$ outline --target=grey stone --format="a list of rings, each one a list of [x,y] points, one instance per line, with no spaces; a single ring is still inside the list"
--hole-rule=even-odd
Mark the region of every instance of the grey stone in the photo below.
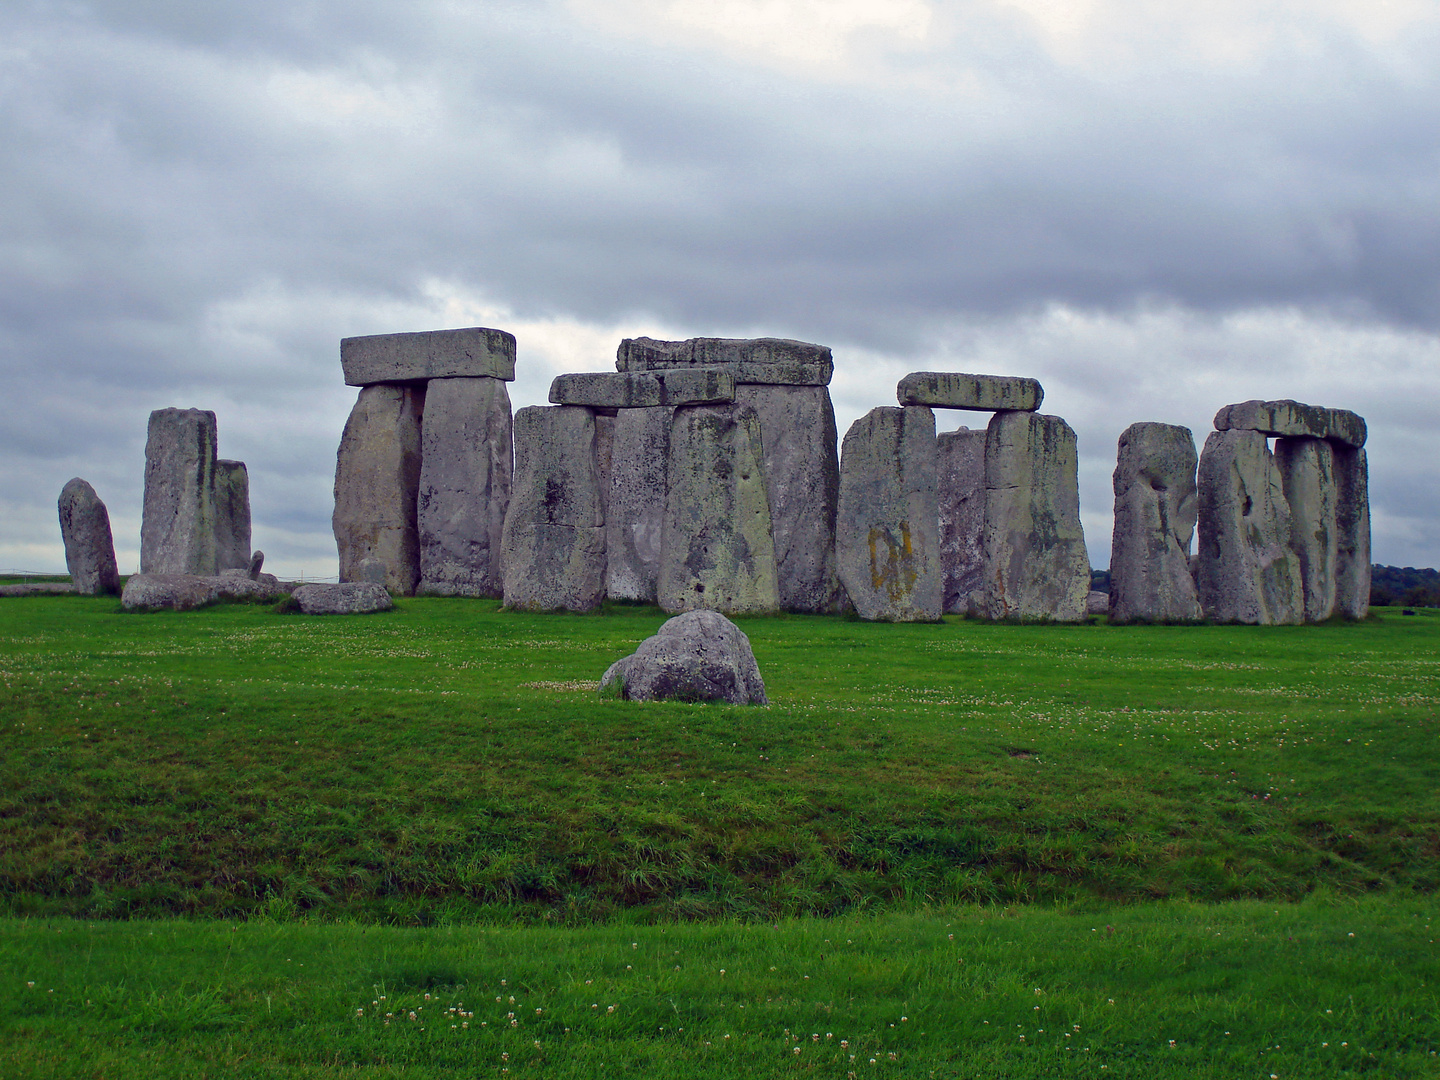
[[[381,585],[371,582],[349,582],[336,584],[314,583],[297,586],[290,595],[303,613],[311,615],[362,614],[387,610],[393,607],[393,602],[388,591]]]
[[[416,511],[421,591],[445,595],[500,597],[503,590],[500,562],[501,532],[510,496],[513,461],[511,404],[504,381],[492,378],[452,378],[435,380],[427,386],[421,430],[421,461]]]
[[[58,512],[68,571],[71,577],[75,592],[88,595],[105,594],[118,594],[121,590],[108,511],[90,484],[77,476],[66,483],[58,499]]]
[[[939,433],[936,437],[938,478],[937,487],[944,612],[965,614],[969,611],[971,594],[983,590],[984,578],[983,532],[985,501],[984,458],[986,431],[962,427],[956,431]]]
[[[612,409],[728,403],[735,400],[735,380],[732,372],[723,367],[697,367],[688,369],[651,372],[612,372],[563,374],[552,380],[548,399],[553,403]]]
[[[54,594],[76,594],[77,590],[73,583],[49,582],[34,582],[5,585],[0,585],[0,597],[12,597]]]
[[[901,405],[923,405],[928,407],[980,411],[1037,411],[1043,399],[1043,390],[1038,380],[1027,378],[940,372],[914,372],[902,378],[897,387],[897,397]]]
[[[274,575],[256,572],[253,576],[248,569],[227,569],[206,580],[210,584],[213,598],[240,599],[263,601],[277,599],[285,589]]]
[[[356,386],[458,377],[485,377],[513,381],[516,350],[515,338],[505,331],[477,327],[472,328],[350,337],[341,340],[341,359],[346,384]]]
[[[213,574],[217,569],[216,528],[216,421],[214,412],[192,409],[165,408],[151,412],[148,428],[140,559],[142,574]]]
[[[221,459],[216,462],[215,474],[216,540],[217,570],[248,568],[251,555],[251,516],[247,468],[243,462]]]
[[[1198,511],[1196,480],[1197,457],[1192,432],[1187,427],[1147,422],[1130,425],[1119,438],[1116,470],[1113,475],[1114,515],[1111,562],[1110,618],[1114,622],[1199,620],[1203,616],[1190,567],[1190,552]]]
[[[1345,618],[1360,619],[1368,614],[1371,585],[1371,540],[1367,454],[1365,450],[1334,444],[1334,473],[1336,481],[1336,611]]]
[[[248,575],[253,579],[258,579],[261,573],[265,557],[263,552],[257,549],[252,553],[248,567]]]
[[[617,352],[617,370],[623,372],[661,371],[700,365],[722,365],[731,372],[737,384],[781,385],[828,385],[833,376],[833,357],[828,347],[791,340],[770,338],[748,339],[695,338],[682,341],[665,341],[643,337],[622,340]]]
[[[216,598],[211,576],[184,574],[136,574],[128,578],[121,596],[122,604],[126,609],[163,609],[188,610],[211,603]]]
[[[768,704],[765,688],[748,637],[723,615],[709,610],[694,610],[668,620],[655,635],[642,642],[635,653],[616,662],[605,672],[600,684],[601,691],[618,682],[621,697],[628,700],[722,701],[731,704]]]
[[[1103,591],[1093,590],[1088,594],[1086,605],[1086,615],[1109,615],[1111,610],[1111,594]]]
[[[666,482],[670,431],[674,410],[667,407],[622,410],[614,419],[612,461],[605,511],[607,556],[606,591],[610,599],[656,602],[667,488]]]
[[[990,619],[1051,620],[1059,622],[1084,621],[1089,588],[1090,568],[1078,508],[1078,459],[1075,433],[1062,418],[1030,412],[997,412],[988,424],[986,448],[986,502],[984,536],[985,582],[984,616]]]
[[[1368,426],[1363,418],[1351,411],[1307,405],[1289,399],[1274,401],[1252,400],[1223,407],[1214,417],[1215,430],[1250,430],[1262,432],[1268,436],[1297,436],[1329,439],[1357,448],[1365,444]]]
[[[1274,454],[1290,516],[1290,547],[1297,559],[1303,599],[1303,618],[1308,622],[1324,621],[1336,613],[1338,540],[1334,456],[1331,444],[1321,439],[1302,437],[1281,437],[1276,440]]]
[[[937,457],[934,414],[926,407],[878,407],[854,422],[844,438],[841,455],[836,534],[838,574],[853,606],[862,619],[886,621],[935,621],[942,616],[943,581],[940,558]]]
[[[356,565],[352,580],[360,582],[367,582],[385,585],[389,578],[387,565],[383,560],[372,556],[360,559]]]
[[[1200,457],[1198,473],[1199,512],[1196,569],[1197,592],[1207,620],[1256,624],[1300,623],[1304,608],[1298,562],[1290,547],[1291,521],[1280,475],[1263,432],[1248,430],[1224,430],[1210,433]]]
[[[726,406],[693,406],[675,410],[667,467],[667,503],[662,533],[661,564],[657,584],[657,602],[668,612],[705,609],[727,613],[768,612],[778,609],[779,597],[774,545],[763,461],[763,443],[759,418],[752,407],[737,404]]]
[[[595,417],[588,409],[572,406],[522,408],[514,418],[515,477],[502,535],[503,596],[506,607],[522,610],[592,610],[604,597],[606,558],[604,509],[600,490]]]
[[[414,594],[420,577],[417,507],[421,465],[421,429],[426,393],[424,387],[383,384],[363,387],[347,421],[337,454],[333,527],[339,553],[340,581],[357,581],[360,561],[370,556],[380,559],[387,568],[386,586],[401,596]]]
[[[780,608],[792,612],[819,613],[835,611],[843,607],[843,595],[836,569],[835,536],[839,478],[835,416],[828,390],[825,386],[746,385],[737,390],[736,403],[753,408],[760,422],[764,471],[771,521]]]

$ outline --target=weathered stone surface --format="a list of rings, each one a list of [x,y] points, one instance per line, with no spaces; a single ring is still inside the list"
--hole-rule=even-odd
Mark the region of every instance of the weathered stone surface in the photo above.
[[[317,583],[306,584],[296,587],[291,594],[302,613],[312,615],[361,614],[387,610],[393,607],[393,602],[387,590],[381,585],[371,582],[349,582],[337,584]]]
[[[1291,520],[1280,475],[1263,432],[1247,430],[1212,431],[1201,454],[1198,472],[1199,516],[1196,567],[1197,594],[1207,620],[1256,624],[1299,623],[1304,609],[1298,561],[1290,549]]]
[[[192,409],[165,408],[151,412],[148,428],[140,559],[142,574],[212,574],[217,570],[215,485],[216,455],[216,421],[214,412]]]
[[[654,636],[643,641],[635,653],[616,662],[605,672],[600,684],[601,691],[618,682],[622,699],[637,701],[666,700],[695,701],[721,701],[731,704],[768,704],[765,689],[748,637],[720,613],[697,609],[668,620]]]
[[[666,501],[669,436],[674,410],[668,407],[621,410],[614,420],[610,481],[605,509],[607,556],[606,587],[610,599],[656,602]]]
[[[265,557],[263,551],[257,550],[253,551],[247,568],[249,576],[253,579],[259,578]]]
[[[353,577],[353,581],[375,583],[384,586],[388,580],[388,569],[384,561],[372,556],[361,559],[356,566]]]
[[[624,372],[660,371],[702,365],[723,365],[733,376],[736,384],[781,385],[828,385],[833,375],[833,357],[828,347],[791,340],[769,338],[747,339],[696,338],[683,341],[665,341],[643,337],[622,340],[617,352],[617,370]]]
[[[215,467],[216,549],[217,570],[248,568],[251,555],[251,516],[247,468],[241,461],[219,459]]]
[[[350,337],[341,340],[341,359],[346,384],[356,386],[458,377],[475,378],[484,377],[514,381],[516,338],[504,331],[477,327],[472,328]]]
[[[899,404],[979,411],[1037,411],[1043,399],[1043,389],[1036,379],[944,372],[914,372],[903,377],[896,388]]]
[[[515,414],[514,431],[516,468],[509,509],[502,532],[503,595],[506,607],[524,610],[591,610],[603,599],[606,567],[605,520],[600,489],[595,417],[588,409],[572,406],[526,407]]]
[[[1090,568],[1078,509],[1078,460],[1075,433],[1062,418],[1028,412],[996,412],[986,431],[986,504],[983,540],[985,563],[984,616],[990,619],[1084,621],[1089,590]]]
[[[1215,415],[1214,426],[1217,430],[1253,430],[1272,436],[1297,436],[1329,439],[1357,448],[1365,444],[1368,426],[1363,418],[1351,411],[1307,405],[1290,400],[1267,401],[1252,400],[1225,406]]]
[[[735,381],[733,373],[724,367],[696,367],[687,369],[629,372],[574,373],[557,376],[552,382],[548,399],[553,403],[612,409],[728,403],[735,400]]]
[[[363,387],[346,424],[337,454],[333,527],[339,552],[340,581],[357,581],[360,561],[370,556],[381,560],[387,568],[386,587],[401,595],[413,595],[420,578],[417,508],[421,466],[421,433],[426,394],[424,387],[383,384]]]
[[[741,385],[737,391],[736,403],[753,408],[760,422],[764,469],[771,520],[780,607],[788,611],[818,613],[840,610],[844,601],[836,570],[835,533],[839,478],[835,416],[828,390],[825,386]]]
[[[1367,455],[1364,449],[1335,445],[1334,450],[1334,473],[1336,481],[1336,611],[1345,618],[1360,619],[1368,614],[1371,585],[1371,541]]]
[[[1088,594],[1086,605],[1086,615],[1109,615],[1111,608],[1111,594],[1103,591],[1093,590]]]
[[[274,575],[256,571],[253,575],[248,569],[226,569],[215,576],[206,579],[211,586],[213,598],[244,599],[262,601],[276,599],[285,589]]]
[[[513,458],[511,404],[504,381],[492,378],[453,378],[435,380],[427,386],[421,430],[421,461],[416,510],[421,591],[446,595],[500,597],[503,590],[500,562],[501,532],[510,497]]]
[[[853,606],[862,619],[888,621],[934,621],[942,616],[942,578],[940,558],[937,457],[934,414],[926,407],[878,407],[854,422],[844,438],[841,454],[836,536],[838,574]]]
[[[971,595],[984,588],[983,532],[985,500],[984,459],[986,431],[962,427],[956,431],[939,433],[936,437],[938,478],[937,486],[943,606],[944,612],[965,614],[969,611]]]
[[[1190,428],[1148,422],[1133,424],[1119,438],[1116,470],[1113,475],[1114,515],[1111,562],[1110,618],[1113,622],[1198,620],[1203,616],[1190,567],[1190,552],[1198,511],[1196,480],[1197,456]]]
[[[669,612],[703,609],[732,613],[775,611],[779,598],[774,545],[763,461],[761,422],[753,408],[736,404],[727,406],[693,406],[675,410],[667,468],[667,503],[662,533],[661,564],[657,584],[657,602]]]
[[[1290,513],[1290,547],[1297,560],[1303,598],[1303,618],[1308,622],[1324,621],[1335,613],[1338,546],[1336,487],[1332,444],[1321,439],[1301,437],[1283,437],[1276,440],[1274,457],[1281,476],[1282,488]]]
[[[66,483],[58,499],[58,512],[68,571],[71,577],[75,592],[88,595],[120,593],[120,584],[108,511],[90,484],[77,476]]]
[[[75,594],[77,591],[73,583],[51,582],[33,582],[7,585],[0,586],[0,597],[11,597],[53,594]]]
[[[127,609],[161,609],[188,610],[213,602],[216,596],[209,576],[186,574],[136,574],[128,578],[121,596],[123,606]]]

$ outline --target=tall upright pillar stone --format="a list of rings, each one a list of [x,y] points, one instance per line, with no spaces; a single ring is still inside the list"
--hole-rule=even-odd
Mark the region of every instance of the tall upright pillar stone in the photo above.
[[[68,571],[76,592],[83,595],[120,594],[120,584],[108,511],[90,484],[79,477],[71,479],[64,487],[58,501],[58,512]]]
[[[670,432],[675,409],[667,406],[619,409],[614,422],[611,474],[606,509],[607,568],[606,591],[611,599],[656,603],[661,560],[661,548],[665,516]]]
[[[1276,441],[1274,454],[1290,515],[1290,546],[1297,559],[1303,600],[1303,617],[1306,622],[1324,621],[1336,613],[1338,541],[1335,470],[1333,448],[1327,440],[1309,437],[1280,437]]]
[[[941,557],[943,581],[943,610],[947,613],[964,614],[970,610],[972,598],[983,592],[984,578],[983,530],[985,506],[985,480],[984,471],[986,430],[961,429],[937,434],[938,500]]]
[[[152,411],[148,424],[141,544],[141,572],[145,574],[187,574],[210,575],[217,573],[216,492],[217,433],[215,413],[206,410],[169,408]]]
[[[1338,443],[1333,446],[1336,489],[1336,611],[1345,618],[1360,619],[1368,615],[1371,587],[1371,533],[1368,491],[1368,467],[1366,450]]]
[[[248,475],[248,471],[244,462],[220,458],[216,463],[216,552],[218,569],[248,569],[252,555],[252,530]]]
[[[1192,432],[1185,427],[1149,422],[1133,424],[1119,438],[1116,470],[1113,475],[1114,506],[1109,611],[1112,623],[1197,621],[1203,616],[1190,568],[1190,551],[1198,513],[1196,480],[1197,458]]]

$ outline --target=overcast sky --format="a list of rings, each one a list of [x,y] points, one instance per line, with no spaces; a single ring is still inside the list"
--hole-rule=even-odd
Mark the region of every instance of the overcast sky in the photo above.
[[[248,462],[256,543],[280,575],[336,573],[330,522],[335,447],[356,391],[341,382],[340,337],[485,324],[518,337],[514,407],[542,403],[557,372],[611,369],[620,337],[784,336],[831,345],[838,427],[895,398],[895,381],[913,369],[1032,375],[1079,435],[1083,516],[1093,565],[1107,566],[1116,437],[1136,420],[1186,424],[1201,445],[1219,406],[1250,398],[1287,398],[1356,410],[1369,420],[1375,562],[1440,567],[1440,8],[1430,0],[885,0],[291,0],[209,5],[188,0],[6,0],[0,21],[0,569],[64,570],[55,501],[70,476],[88,478],[109,506],[122,573],[137,569],[146,416],[155,407],[201,407],[218,413],[221,456]],[[939,413],[941,428],[983,425],[984,414]]]

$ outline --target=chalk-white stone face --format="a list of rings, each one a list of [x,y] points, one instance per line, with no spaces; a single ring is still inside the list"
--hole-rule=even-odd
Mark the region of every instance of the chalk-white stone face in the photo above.
[[[120,586],[111,528],[107,509],[89,483],[78,477],[70,480],[63,488],[58,501],[59,519],[66,557],[67,568],[77,593],[90,595],[120,593]]]
[[[214,412],[195,409],[166,408],[151,412],[148,429],[141,543],[141,572],[148,574],[214,574],[217,569],[216,526],[216,421]]]
[[[1190,550],[1198,513],[1196,478],[1197,458],[1192,432],[1188,428],[1158,423],[1134,423],[1119,438],[1116,470],[1113,475],[1114,507],[1109,612],[1112,622],[1200,620],[1202,613],[1190,567]]]

